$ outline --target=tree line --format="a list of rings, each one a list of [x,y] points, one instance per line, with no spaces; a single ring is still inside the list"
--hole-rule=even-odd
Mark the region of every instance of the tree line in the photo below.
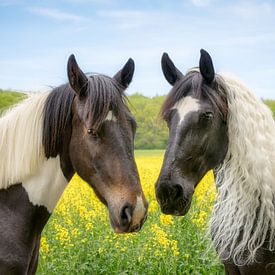
[[[168,137],[168,129],[165,123],[159,115],[160,108],[166,96],[161,96],[147,97],[138,93],[136,93],[128,96],[129,102],[129,106],[136,119],[138,125],[136,133],[135,144],[135,149],[165,149]],[[9,91],[0,90],[0,113],[9,106],[18,102],[27,96],[25,94]],[[266,100],[264,101],[272,111],[275,118],[275,100]]]

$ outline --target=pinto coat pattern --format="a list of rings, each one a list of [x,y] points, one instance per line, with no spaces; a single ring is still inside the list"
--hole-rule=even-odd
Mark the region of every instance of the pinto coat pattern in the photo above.
[[[133,154],[133,145],[136,126],[135,120],[125,102],[124,91],[131,82],[134,71],[134,61],[130,58],[123,68],[112,77],[101,75],[86,76],[78,66],[73,55],[68,60],[68,73],[69,83],[56,88],[49,93],[33,96],[9,111],[0,120],[0,274],[35,274],[37,267],[40,239],[41,233],[68,182],[76,172],[92,187],[101,201],[108,207],[111,225],[117,233],[139,231],[146,218],[148,205],[142,190]]]

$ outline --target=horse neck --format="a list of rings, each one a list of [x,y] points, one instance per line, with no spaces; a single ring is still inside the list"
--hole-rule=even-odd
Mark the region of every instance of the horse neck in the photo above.
[[[59,152],[48,157],[45,156],[45,147],[43,143],[43,134],[45,130],[43,125],[46,112],[45,106],[48,102],[50,93],[46,93],[38,95],[31,96],[22,103],[9,111],[5,116],[0,119],[0,155],[1,159],[0,174],[0,191],[8,188],[16,184],[21,183],[28,193],[31,202],[36,205],[44,205],[50,213],[54,208],[67,183],[72,177],[74,172],[69,157],[69,145],[71,134],[71,123],[68,122],[64,130],[64,134],[59,136],[55,143],[60,144]],[[71,108],[70,102],[66,105],[68,110]],[[48,114],[51,118],[54,114]],[[55,97],[51,103],[55,101]],[[49,127],[55,124],[50,124]]]

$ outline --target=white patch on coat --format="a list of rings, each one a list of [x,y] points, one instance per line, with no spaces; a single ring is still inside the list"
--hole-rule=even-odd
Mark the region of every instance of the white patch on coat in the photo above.
[[[117,119],[114,115],[112,111],[109,111],[105,119],[105,121],[112,121],[116,122],[117,120]]]
[[[65,188],[67,185],[67,181],[62,172],[60,165],[60,160],[59,155],[58,157],[49,159],[44,161],[40,166],[35,174],[29,177],[21,183],[25,189],[28,194],[29,199],[32,204],[40,206],[45,206],[50,213],[52,213]]]
[[[186,96],[177,102],[172,108],[173,109],[177,109],[178,113],[180,117],[179,125],[183,122],[187,114],[191,113],[189,112],[194,112],[199,110],[200,109],[200,105],[199,100],[194,98],[190,96]]]
[[[136,204],[135,208],[133,212],[132,221],[132,225],[135,225],[140,224],[141,221],[144,217],[146,213],[146,209],[143,201],[142,196],[137,196]]]

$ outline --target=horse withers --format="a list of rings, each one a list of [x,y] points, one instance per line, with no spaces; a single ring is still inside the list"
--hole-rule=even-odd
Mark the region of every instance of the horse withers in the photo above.
[[[275,138],[275,124],[270,110],[251,91],[238,81],[223,74],[216,74],[211,57],[205,50],[201,50],[199,68],[192,68],[185,76],[177,68],[166,53],[162,56],[162,67],[165,78],[173,86],[162,107],[161,114],[169,128],[169,138],[161,171],[156,184],[156,195],[163,213],[175,215],[185,215],[189,210],[194,190],[207,171],[213,168],[218,192],[211,221],[211,232],[213,243],[224,265],[227,274],[275,274]]]
[[[34,274],[37,267],[40,239],[41,233],[67,184],[76,171],[92,187],[98,197],[108,208],[111,225],[117,233],[132,232],[139,231],[146,218],[148,204],[143,193],[134,157],[134,138],[136,127],[135,119],[126,105],[124,91],[131,82],[134,71],[134,62],[130,58],[121,70],[112,77],[101,75],[86,76],[78,66],[73,55],[69,58],[67,68],[69,83],[56,88],[49,93],[32,96],[6,113],[0,120],[0,274]]]

